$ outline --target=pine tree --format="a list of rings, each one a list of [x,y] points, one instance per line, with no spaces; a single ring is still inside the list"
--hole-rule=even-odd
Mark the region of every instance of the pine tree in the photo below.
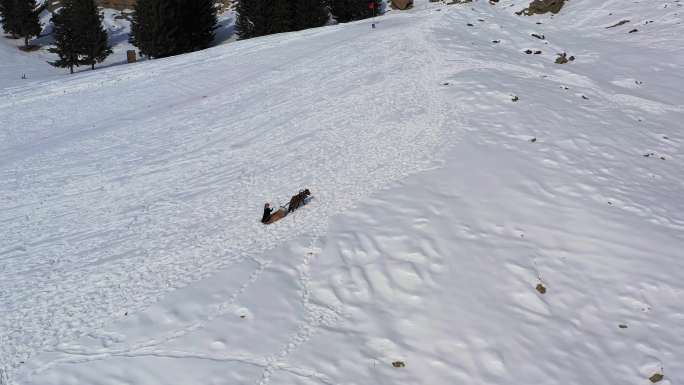
[[[79,48],[78,35],[76,29],[76,17],[74,0],[63,0],[62,7],[58,12],[53,14],[51,21],[54,26],[53,32],[55,43],[55,47],[49,49],[50,52],[55,53],[59,56],[59,60],[48,63],[56,67],[68,68],[73,75],[75,65],[78,66],[82,63],[79,59]]]
[[[275,33],[287,32],[326,25],[329,19],[328,0],[239,0],[237,8],[236,31],[241,40]]]
[[[159,29],[159,13],[161,0],[137,0],[131,24],[131,29],[130,42],[138,48],[143,55],[151,57],[158,57],[159,53],[156,48],[156,39]]]
[[[292,5],[292,0],[271,0],[271,7],[268,34],[271,34],[289,32],[293,30],[294,9]]]
[[[179,19],[179,0],[138,0],[136,4],[135,13],[131,25],[131,43],[137,47],[143,55],[153,58],[158,58],[170,56],[178,53],[179,35],[180,25],[175,22]]]
[[[94,0],[75,0],[75,6],[76,24],[75,28],[78,42],[78,52],[80,56],[81,64],[90,65],[93,70],[96,63],[101,63],[113,52],[108,45],[108,35],[102,24],[103,17],[99,12]]]
[[[160,4],[160,10],[158,16],[159,28],[155,43],[158,53],[156,57],[165,57],[177,55],[186,52],[190,51],[188,37],[183,35],[182,4],[184,0],[162,0]]]
[[[190,51],[194,51],[204,49],[210,46],[215,36],[214,32],[218,21],[216,9],[214,0],[186,0],[184,6],[183,10],[185,14],[183,17],[185,34],[187,34],[189,43],[188,47]]]
[[[331,13],[336,20],[341,23],[368,18],[378,14],[381,6],[381,0],[331,0]],[[371,3],[373,7],[371,8]]]
[[[209,46],[213,40],[217,21],[216,9],[212,0],[139,0],[136,5],[136,11],[133,18],[131,29],[131,41],[144,55],[154,58],[166,57],[205,48]]]
[[[35,0],[15,0],[13,7],[14,15],[10,19],[16,20],[11,23],[12,28],[16,28],[16,34],[24,38],[25,47],[29,47],[29,42],[31,38],[40,35],[42,28],[39,21],[39,17]]]
[[[265,35],[272,33],[271,20],[273,5],[272,0],[239,0],[237,11],[238,15],[236,23],[236,30],[241,40]]]
[[[296,30],[319,27],[325,25],[329,19],[329,12],[326,0],[293,0],[294,4],[294,10],[293,29]]]
[[[18,29],[16,21],[15,12],[15,6],[16,0],[0,0],[0,18],[2,18],[2,27],[5,32],[11,34],[13,38],[17,38]]]
[[[237,11],[238,15],[236,23],[236,30],[241,40],[244,39],[278,33],[288,32],[294,30],[299,29],[296,24],[296,1],[290,0],[239,0]]]
[[[235,28],[236,32],[240,39],[246,39],[254,37],[254,27],[252,19],[252,15],[254,15],[255,4],[255,0],[238,0],[238,2],[236,10],[237,16],[235,24]]]

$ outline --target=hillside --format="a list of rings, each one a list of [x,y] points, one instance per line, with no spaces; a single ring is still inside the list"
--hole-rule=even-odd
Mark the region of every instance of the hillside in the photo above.
[[[51,67],[48,62],[57,60],[57,55],[49,52],[53,42],[51,18],[51,12],[45,10],[41,15],[41,23],[44,29],[40,37],[32,40],[32,44],[40,47],[37,51],[28,53],[17,49],[24,44],[22,39],[14,40],[6,38],[0,33],[0,87],[23,86],[36,80],[57,79],[61,78],[68,74],[68,70]],[[111,8],[105,8],[101,10],[103,17],[103,26],[108,31],[109,43],[114,52],[105,61],[96,67],[99,68],[126,65],[127,58],[126,50],[137,50],[129,41],[130,33],[130,19],[131,11],[122,12]],[[218,23],[215,33],[214,45],[220,45],[236,41],[237,37],[233,34],[235,14],[231,9],[226,9],[218,14]],[[77,72],[90,70],[89,66],[76,67]]]
[[[681,307],[684,235],[684,95],[682,2],[674,1],[571,0],[557,16],[515,16],[525,4],[511,0],[445,6],[419,0],[410,12],[391,12],[370,29],[371,20],[226,44],[192,54],[64,76],[47,71],[24,83],[3,83],[0,92],[0,334],[0,385],[446,384],[648,384],[655,373],[664,375],[659,384],[679,384],[684,377],[684,311]],[[267,227],[258,222],[264,201],[282,204],[304,186],[313,191],[313,202],[276,224]],[[577,58],[566,64],[553,63],[562,51]]]
[[[52,67],[48,62],[57,60],[57,55],[48,51],[52,44],[52,26],[50,22],[51,14],[48,10],[41,14],[41,23],[44,28],[40,38],[33,39],[32,44],[41,47],[35,52],[23,52],[17,48],[23,45],[23,40],[14,40],[6,38],[4,34],[0,37],[0,58],[0,87],[22,86],[37,80],[43,81],[47,79],[60,79],[69,72],[66,70]],[[105,9],[101,11],[104,17],[103,23],[109,35],[109,42],[114,52],[99,67],[106,67],[124,64],[126,59],[126,49],[134,49],[128,42],[130,30],[130,22],[126,19],[120,17],[120,12],[110,9]],[[76,69],[83,71],[91,70],[88,66]]]

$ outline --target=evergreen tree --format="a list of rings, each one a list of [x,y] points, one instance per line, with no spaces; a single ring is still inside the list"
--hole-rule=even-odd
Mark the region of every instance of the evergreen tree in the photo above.
[[[236,23],[236,30],[241,40],[265,35],[272,33],[271,24],[272,0],[239,0],[237,11],[238,15]]]
[[[158,58],[171,56],[183,52],[181,38],[182,21],[180,18],[180,5],[181,0],[139,0],[136,5],[135,13],[132,21],[131,30],[131,42],[139,49],[142,54],[152,58]]]
[[[108,45],[108,35],[102,24],[103,17],[99,12],[94,0],[75,0],[75,27],[78,43],[78,52],[80,56],[81,64],[90,65],[93,70],[96,63],[101,63],[113,52]]]
[[[182,19],[185,21],[184,29],[188,37],[189,44],[188,47],[190,51],[194,51],[204,49],[210,46],[215,36],[214,32],[218,21],[215,4],[215,0],[200,0],[186,1],[183,10],[185,14]]]
[[[35,0],[15,0],[13,7],[13,14],[9,17],[11,28],[16,30],[16,34],[24,38],[25,47],[29,47],[29,42],[32,37],[39,36],[42,29],[41,25],[40,25],[38,12]]]
[[[183,0],[162,0],[160,3],[159,17],[158,21],[159,25],[158,34],[155,41],[157,47],[158,55],[152,57],[165,57],[177,55],[185,52],[189,52],[189,43],[187,37],[183,35],[183,24],[181,7],[184,2]]]
[[[326,24],[329,19],[329,11],[327,5],[327,0],[239,0],[237,11],[236,31],[240,39],[244,39],[276,33],[286,32],[321,26]]]
[[[156,48],[156,44],[159,28],[159,15],[160,5],[162,0],[138,0],[135,7],[135,12],[131,24],[131,29],[130,42],[138,48],[142,54],[151,57],[157,57],[162,55]]]
[[[319,27],[325,25],[329,19],[329,12],[326,0],[293,0],[294,12],[293,29],[296,30]]]
[[[55,53],[59,56],[59,60],[48,63],[56,67],[68,68],[73,75],[75,65],[78,66],[82,63],[79,59],[79,48],[78,35],[76,29],[76,20],[74,0],[63,0],[62,7],[58,12],[53,14],[51,20],[54,26],[53,33],[56,47],[50,48],[50,52]]]
[[[269,35],[270,34],[289,32],[293,30],[294,9],[292,0],[271,0],[270,18],[267,30]]]
[[[95,64],[103,61],[112,52],[108,45],[108,36],[102,25],[102,16],[93,0],[63,0],[61,9],[52,18],[54,29],[55,47],[49,51],[58,54],[59,60],[49,63],[56,67],[69,68],[72,74],[75,66],[89,65],[94,69]]]
[[[214,32],[217,22],[216,9],[212,0],[138,0],[131,28],[131,41],[144,55],[155,58],[170,56],[206,48],[210,45],[214,38]]]
[[[287,32],[298,29],[295,23],[296,1],[290,0],[239,0],[237,11],[238,15],[236,23],[236,30],[240,38],[244,39],[278,33]]]
[[[11,34],[13,38],[17,38],[17,33],[18,29],[16,24],[15,10],[14,12],[16,0],[0,0],[0,17],[2,20],[2,27],[5,32]]]
[[[372,17],[380,12],[381,0],[331,0],[331,12],[334,18],[341,23]]]
[[[254,0],[238,0],[236,11],[237,15],[235,25],[236,32],[240,39],[246,39],[254,37],[254,26],[252,16],[254,15],[256,6]]]

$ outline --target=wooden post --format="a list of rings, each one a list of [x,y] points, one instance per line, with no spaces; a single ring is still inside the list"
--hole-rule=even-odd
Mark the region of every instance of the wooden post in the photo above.
[[[127,62],[130,63],[135,63],[137,59],[136,56],[136,51],[134,50],[127,50]]]

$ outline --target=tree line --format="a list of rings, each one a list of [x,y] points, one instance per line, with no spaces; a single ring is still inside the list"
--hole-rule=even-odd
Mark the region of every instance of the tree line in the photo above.
[[[208,48],[214,39],[218,21],[215,0],[138,0],[132,17],[130,42],[138,48],[140,54],[152,58],[161,58]],[[238,0],[235,28],[240,40],[271,34],[294,31],[322,26],[328,23],[331,17],[339,22],[347,22],[373,16],[380,10],[381,0]],[[70,69],[71,74],[76,66],[87,65],[94,69],[95,64],[103,62],[112,51],[108,44],[107,32],[102,25],[103,17],[94,0],[61,0],[61,6],[52,15],[54,46],[49,51],[57,54],[58,59],[49,63],[55,66]],[[37,7],[36,0],[0,0],[0,14],[3,30],[14,38],[22,37],[27,48],[31,38],[39,36],[42,30],[39,15],[45,7]]]
[[[379,11],[381,4],[381,0],[239,0],[237,11],[236,30],[240,38],[244,39],[278,33],[294,31],[323,26],[329,21],[331,16],[338,22],[347,22],[371,17]]]
[[[138,0],[132,22],[130,42],[138,48],[141,54],[151,58],[161,58],[190,52],[207,48],[212,43],[217,23],[217,12],[214,0]]]

